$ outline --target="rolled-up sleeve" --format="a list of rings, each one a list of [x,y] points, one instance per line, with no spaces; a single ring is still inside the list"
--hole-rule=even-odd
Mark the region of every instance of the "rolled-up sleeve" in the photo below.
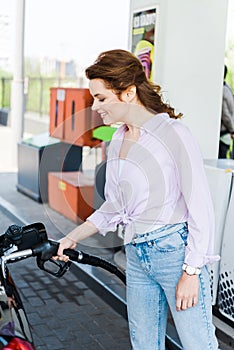
[[[117,229],[117,225],[121,222],[121,218],[117,213],[111,202],[107,201],[105,201],[99,209],[98,209],[85,220],[92,222],[98,230],[100,234],[105,235],[106,235],[106,233],[110,231],[114,231]]]

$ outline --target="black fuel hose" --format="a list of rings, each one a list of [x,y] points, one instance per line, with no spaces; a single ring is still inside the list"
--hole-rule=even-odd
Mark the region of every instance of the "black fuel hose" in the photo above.
[[[87,264],[92,266],[96,266],[106,270],[114,274],[126,285],[126,277],[125,273],[118,268],[118,267],[106,260],[102,258],[92,255],[90,255],[81,251],[74,250],[70,249],[64,249],[64,254],[68,256],[70,260],[75,261],[82,264]]]

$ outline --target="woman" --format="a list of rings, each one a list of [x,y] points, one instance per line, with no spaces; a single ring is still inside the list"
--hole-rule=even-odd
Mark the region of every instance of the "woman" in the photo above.
[[[218,346],[212,321],[212,316],[209,277],[206,265],[220,258],[212,255],[214,228],[214,214],[201,154],[197,144],[187,127],[178,120],[182,114],[176,115],[173,108],[164,103],[160,95],[160,88],[147,80],[142,64],[133,54],[124,50],[111,50],[100,54],[94,64],[86,69],[86,75],[90,82],[89,88],[94,100],[92,108],[98,112],[106,125],[122,123],[115,133],[109,147],[107,167],[105,193],[106,201],[81,225],[61,239],[57,259],[66,260],[63,249],[74,248],[78,242],[98,232],[104,234],[110,231],[115,231],[118,225],[122,224],[127,263],[127,307],[131,342],[134,350],[142,350],[165,349],[165,335],[167,319],[167,309],[169,305],[183,348],[187,350],[217,350]]]

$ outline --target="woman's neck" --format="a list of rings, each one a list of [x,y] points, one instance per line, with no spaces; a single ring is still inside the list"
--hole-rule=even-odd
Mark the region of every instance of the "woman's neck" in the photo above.
[[[140,130],[138,126],[128,125],[127,124],[128,131],[127,129],[127,134],[131,137],[135,139],[138,139],[140,135]]]
[[[154,116],[155,114],[148,111],[140,106],[134,106],[134,108],[131,108],[131,113],[129,113],[125,120],[125,124],[127,125],[129,134],[133,135],[134,136],[139,135],[140,130],[139,129],[142,125]]]

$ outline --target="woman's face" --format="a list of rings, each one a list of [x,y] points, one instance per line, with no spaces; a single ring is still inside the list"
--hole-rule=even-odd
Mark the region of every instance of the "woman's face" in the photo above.
[[[102,79],[91,79],[89,85],[90,92],[94,99],[93,106],[92,104],[92,109],[96,111],[100,115],[103,120],[104,124],[109,125],[119,122],[125,122],[127,112],[129,106],[123,92],[122,97],[124,101],[120,101],[117,95],[110,89],[106,88]]]

